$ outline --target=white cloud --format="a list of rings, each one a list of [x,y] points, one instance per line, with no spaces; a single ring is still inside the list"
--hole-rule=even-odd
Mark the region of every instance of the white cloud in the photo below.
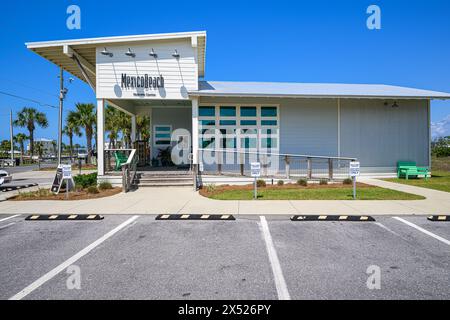
[[[437,122],[433,122],[431,123],[431,127],[432,135],[433,139],[439,137],[446,136],[450,136],[450,115],[447,115],[445,118]]]

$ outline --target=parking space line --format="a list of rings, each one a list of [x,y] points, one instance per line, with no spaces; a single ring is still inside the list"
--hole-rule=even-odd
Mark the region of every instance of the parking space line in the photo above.
[[[262,233],[265,241],[267,251],[272,269],[277,292],[279,300],[291,300],[290,295],[288,291],[281,267],[273,242],[270,232],[268,224],[264,216],[260,216],[261,228]]]
[[[393,218],[406,224],[413,228],[414,228],[422,232],[423,233],[428,235],[448,245],[450,245],[450,241],[431,232],[425,229],[424,229],[417,225],[404,219],[397,217],[393,217]]]
[[[21,215],[19,214],[11,216],[1,219],[0,218],[0,222],[1,222],[17,217]]]
[[[0,230],[2,230],[13,225],[15,225],[15,222],[12,222],[6,225],[0,226]]]
[[[32,292],[41,286],[45,283],[53,278],[68,267],[87,254],[95,248],[121,230],[135,221],[139,216],[136,215],[127,220],[95,241],[91,244],[80,251],[73,256],[62,263],[38,279],[18,293],[10,298],[8,300],[19,300],[25,297]]]

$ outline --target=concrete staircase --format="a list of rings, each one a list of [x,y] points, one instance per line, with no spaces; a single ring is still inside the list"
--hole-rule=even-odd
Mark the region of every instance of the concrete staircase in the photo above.
[[[187,171],[146,171],[144,172],[137,172],[135,180],[135,186],[139,187],[193,187],[193,178],[191,173]]]

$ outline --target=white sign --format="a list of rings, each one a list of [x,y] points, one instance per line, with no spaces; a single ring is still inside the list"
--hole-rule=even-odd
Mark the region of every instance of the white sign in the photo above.
[[[72,177],[72,170],[71,165],[64,165],[62,166],[63,174],[63,179],[71,179]]]
[[[350,163],[349,170],[349,175],[352,177],[356,177],[360,175],[360,162],[355,161],[351,161]]]
[[[199,171],[202,172],[204,171],[204,166],[203,162],[200,162],[199,165]]]
[[[252,162],[251,165],[251,176],[254,177],[260,177],[261,173],[261,166],[259,162]]]

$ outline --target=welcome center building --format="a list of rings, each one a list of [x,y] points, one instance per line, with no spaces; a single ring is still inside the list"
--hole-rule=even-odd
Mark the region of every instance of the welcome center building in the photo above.
[[[111,37],[28,43],[26,47],[89,84],[96,93],[97,103],[97,126],[98,170],[99,178],[107,176],[105,141],[105,106],[110,105],[125,112],[132,117],[132,141],[136,140],[136,115],[149,115],[151,137],[148,146],[149,152],[139,154],[145,164],[158,155],[159,149],[179,145],[181,140],[189,150],[191,163],[202,166],[199,150],[210,148],[233,153],[248,150],[263,154],[267,151],[281,155],[300,155],[354,158],[361,162],[361,174],[374,175],[395,174],[397,161],[414,161],[420,166],[430,167],[430,101],[434,99],[450,99],[450,94],[439,92],[387,85],[359,84],[236,82],[205,81],[205,69],[206,32],[185,32],[177,33]],[[285,172],[288,161],[282,162],[277,170]],[[219,171],[227,164],[219,161]],[[217,139],[217,135],[224,135],[225,139]],[[173,132],[179,132],[175,139]],[[208,130],[214,132],[208,136]]]

